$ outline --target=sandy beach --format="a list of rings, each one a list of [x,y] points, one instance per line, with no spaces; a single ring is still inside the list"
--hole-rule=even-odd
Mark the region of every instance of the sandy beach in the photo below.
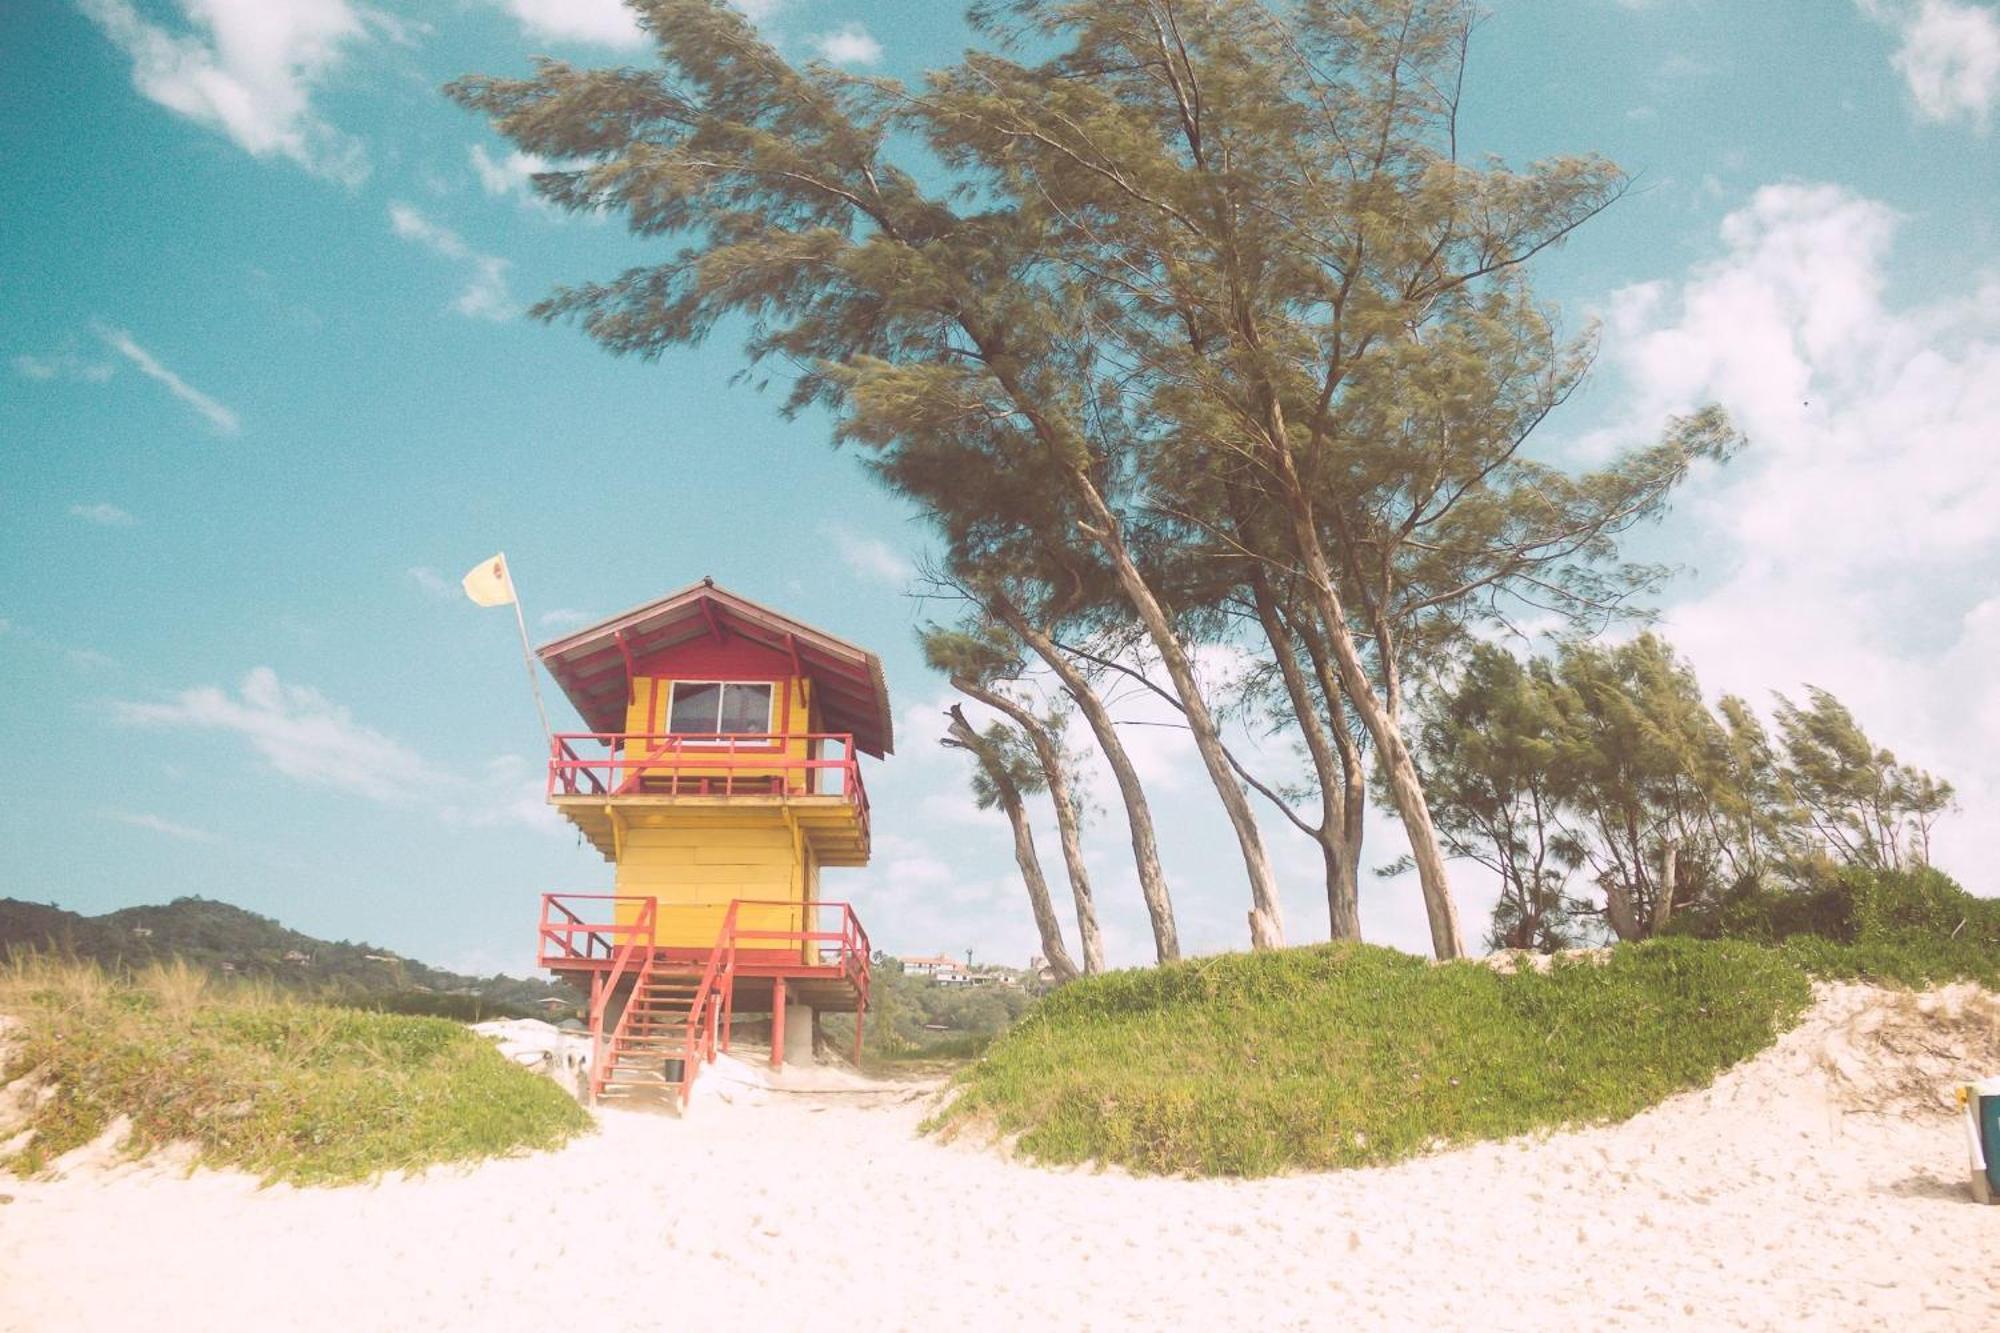
[[[1917,1004],[1858,987],[1822,987],[1816,1009],[1772,1051],[1624,1124],[1452,1151],[1397,1167],[1249,1182],[1154,1179],[1020,1165],[991,1146],[918,1137],[931,1087],[821,1076],[828,1090],[711,1095],[685,1120],[636,1109],[606,1109],[600,1131],[558,1153],[346,1189],[261,1189],[242,1175],[78,1160],[57,1180],[0,1183],[0,1328],[23,1331],[152,1328],[425,1329],[660,1328],[708,1317],[738,1328],[1530,1328],[1658,1327],[1971,1329],[2000,1323],[2000,1210],[1969,1202],[1964,1141],[1934,1083],[1956,1054],[1936,1012],[1962,1004],[1965,992]]]

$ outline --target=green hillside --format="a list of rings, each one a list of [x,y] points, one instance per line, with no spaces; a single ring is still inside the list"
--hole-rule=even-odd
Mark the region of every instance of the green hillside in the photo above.
[[[288,928],[278,922],[227,903],[199,897],[182,897],[163,905],[137,906],[89,917],[54,906],[8,898],[0,899],[0,954],[12,949],[60,952],[116,970],[132,971],[179,961],[212,974],[267,982],[285,991],[404,1012],[425,1013],[470,1020],[513,1016],[566,1017],[572,1010],[552,1009],[541,1002],[552,997],[575,1006],[576,993],[556,982],[499,975],[480,977],[458,974],[395,955],[392,951],[367,943],[322,940]]]

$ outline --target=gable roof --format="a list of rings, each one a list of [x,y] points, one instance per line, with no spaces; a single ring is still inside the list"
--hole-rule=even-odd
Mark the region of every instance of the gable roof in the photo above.
[[[625,729],[629,662],[704,637],[723,639],[733,635],[793,658],[800,673],[814,680],[824,729],[853,735],[858,750],[879,758],[893,751],[891,710],[880,660],[875,654],[704,580],[541,645],[535,651],[591,730],[616,733]]]

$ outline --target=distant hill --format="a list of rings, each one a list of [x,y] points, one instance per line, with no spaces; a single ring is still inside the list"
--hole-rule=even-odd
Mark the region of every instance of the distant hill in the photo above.
[[[0,954],[11,948],[55,949],[117,969],[179,959],[221,976],[263,979],[284,989],[404,1012],[421,1012],[474,1020],[502,1016],[567,1016],[568,1012],[541,1003],[555,997],[575,1008],[577,993],[557,982],[504,976],[476,977],[445,971],[368,944],[317,939],[234,905],[200,897],[183,897],[163,905],[130,907],[92,917],[50,905],[0,897]]]

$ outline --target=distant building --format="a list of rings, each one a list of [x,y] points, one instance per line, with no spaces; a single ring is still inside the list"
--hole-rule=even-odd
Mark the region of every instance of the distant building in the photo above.
[[[969,974],[964,965],[958,960],[949,956],[904,957],[899,959],[906,974],[925,977],[934,984],[951,986],[969,984]]]
[[[155,932],[150,928],[142,926],[133,926],[132,933],[135,937],[142,938],[150,938]]]
[[[283,956],[283,961],[296,964],[310,964],[313,960],[312,954],[296,950],[289,950]]]

